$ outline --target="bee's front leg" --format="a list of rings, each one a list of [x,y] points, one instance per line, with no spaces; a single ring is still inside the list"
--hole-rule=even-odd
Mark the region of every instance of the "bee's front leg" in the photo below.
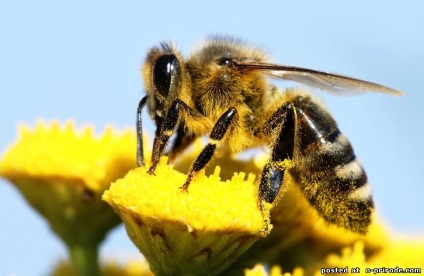
[[[162,122],[155,133],[155,137],[153,145],[152,156],[152,164],[148,171],[149,174],[154,174],[156,167],[159,162],[161,156],[164,154],[165,148],[169,139],[173,134],[176,128],[180,118],[182,112],[187,116],[194,118],[201,116],[198,112],[194,110],[184,102],[179,99],[175,99],[171,105],[164,120]]]
[[[144,159],[143,142],[142,121],[142,110],[146,104],[147,96],[145,96],[140,100],[139,105],[137,111],[136,131],[137,133],[137,165],[140,167],[144,165]]]

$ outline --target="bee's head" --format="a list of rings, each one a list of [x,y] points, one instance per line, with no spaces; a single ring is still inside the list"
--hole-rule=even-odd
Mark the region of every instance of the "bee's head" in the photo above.
[[[160,47],[155,47],[150,50],[147,56],[146,61],[143,67],[142,72],[144,79],[145,88],[148,98],[147,103],[150,115],[156,123],[160,123],[165,116],[169,107],[175,99],[181,97],[183,86],[184,86],[183,81],[185,79],[184,70],[184,64],[181,55],[176,51],[174,46],[171,44],[162,43]]]

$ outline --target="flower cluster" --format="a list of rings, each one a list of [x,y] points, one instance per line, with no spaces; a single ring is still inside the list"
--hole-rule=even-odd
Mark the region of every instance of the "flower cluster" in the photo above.
[[[180,189],[185,179],[188,166],[198,153],[198,146],[182,156],[173,165],[168,165],[166,156],[162,159],[153,176],[147,173],[146,167],[136,168],[135,152],[136,142],[135,133],[130,130],[119,132],[110,127],[97,137],[90,125],[77,132],[72,122],[62,126],[56,122],[49,124],[39,122],[35,128],[21,127],[17,142],[8,149],[0,161],[0,175],[9,180],[22,194],[35,210],[47,220],[53,232],[60,237],[69,249],[70,262],[62,262],[53,270],[52,275],[207,275],[212,274],[235,275],[320,275],[324,272],[343,273],[342,269],[358,269],[362,274],[367,268],[385,267],[424,268],[424,240],[394,237],[378,217],[374,218],[368,234],[364,236],[331,226],[322,219],[304,198],[296,185],[289,183],[282,199],[272,210],[260,211],[257,200],[258,191],[255,179],[267,158],[259,157],[247,161],[227,153],[219,155],[206,172],[202,172],[194,178],[187,193]],[[107,233],[120,222],[124,223],[129,237],[145,258],[137,264],[129,263],[124,267],[111,263],[98,264],[98,248]]]

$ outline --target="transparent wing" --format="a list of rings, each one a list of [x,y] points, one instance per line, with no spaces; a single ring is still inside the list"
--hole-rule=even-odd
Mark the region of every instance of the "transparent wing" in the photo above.
[[[316,88],[330,92],[341,93],[377,92],[396,95],[403,95],[404,93],[400,91],[378,84],[346,76],[310,69],[291,66],[279,65],[263,63],[245,62],[238,62],[237,64],[240,68],[254,70],[259,70],[268,75],[275,77],[293,81],[307,85]]]

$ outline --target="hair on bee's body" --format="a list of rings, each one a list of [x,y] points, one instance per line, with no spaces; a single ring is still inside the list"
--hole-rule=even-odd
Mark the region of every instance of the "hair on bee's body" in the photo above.
[[[259,205],[263,210],[265,203],[276,204],[283,190],[285,176],[289,174],[311,204],[327,221],[359,233],[365,233],[369,225],[373,203],[366,175],[346,137],[340,132],[335,121],[321,102],[309,92],[298,89],[279,90],[269,82],[268,76],[292,80],[335,92],[374,91],[392,94],[402,94],[397,91],[381,85],[344,76],[308,69],[269,63],[265,54],[258,48],[230,38],[215,36],[208,40],[187,58],[183,57],[173,44],[162,43],[160,47],[155,47],[150,50],[143,68],[146,95],[139,104],[137,125],[138,143],[138,165],[143,165],[141,110],[147,103],[149,114],[157,125],[152,154],[152,164],[148,172],[153,174],[160,157],[165,153],[165,148],[170,137],[175,134],[174,142],[167,154],[171,160],[193,142],[196,137],[209,134],[209,141],[190,168],[186,181],[181,188],[187,192],[192,177],[206,166],[216,151],[224,142],[234,152],[261,145],[267,145],[271,150],[270,157],[259,178]]]
[[[373,207],[373,202],[365,171],[357,158],[349,141],[339,129],[336,122],[323,104],[313,95],[297,90],[293,91],[289,90],[285,94],[284,100],[293,104],[295,115],[295,150],[293,154],[293,167],[287,170],[293,180],[301,189],[308,200],[326,220],[348,229],[363,233],[370,223],[370,218]]]
[[[256,139],[253,135],[253,127],[258,124],[258,117],[253,115],[263,113],[264,91],[269,90],[269,85],[264,75],[259,73],[253,73],[248,74],[233,67],[230,60],[225,60],[226,57],[239,56],[249,57],[250,61],[263,62],[267,61],[266,56],[258,49],[244,44],[238,40],[234,40],[228,37],[224,38],[215,37],[205,43],[196,50],[186,62],[189,73],[191,77],[192,88],[191,95],[194,100],[196,109],[200,111],[203,115],[211,120],[213,124],[216,123],[223,113],[227,111],[230,107],[234,107],[237,111],[238,120],[234,120],[227,136],[229,146],[234,152],[238,152],[243,149],[251,147],[254,145]],[[213,61],[222,58],[222,65],[218,65]]]

